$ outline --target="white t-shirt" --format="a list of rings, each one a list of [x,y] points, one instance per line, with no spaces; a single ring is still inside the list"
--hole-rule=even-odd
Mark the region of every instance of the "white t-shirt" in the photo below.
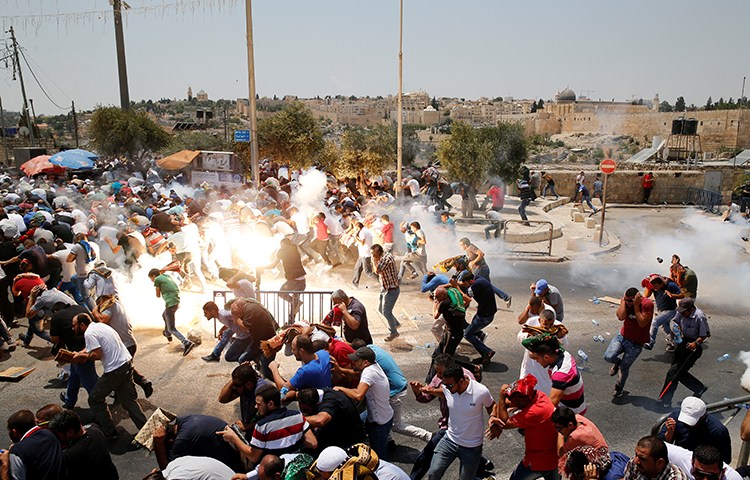
[[[90,323],[84,334],[87,353],[100,347],[102,350],[102,359],[103,369],[105,374],[113,371],[132,359],[130,355],[116,331],[111,327],[102,323]]]
[[[358,233],[357,238],[364,240],[364,244],[357,242],[358,254],[360,258],[367,258],[371,257],[371,253],[370,249],[373,244],[373,238],[372,234],[369,229],[365,227]]]
[[[341,216],[333,216],[332,214],[328,214],[324,222],[329,231],[329,235],[336,236],[341,236],[344,232],[343,228],[341,224]]]
[[[416,248],[415,253],[421,256],[426,256],[426,239],[424,232],[420,229],[414,232],[415,237],[416,236],[418,240],[416,241],[424,241],[425,243],[424,245],[417,244]]]
[[[223,463],[215,459],[209,457],[183,456],[171,461],[162,472],[163,475],[166,480],[226,480],[230,479],[234,476],[235,472]]]
[[[67,258],[70,252],[70,248],[65,248],[67,249],[54,252],[51,256],[57,259],[61,263],[62,267],[62,271],[61,273],[63,282],[70,282],[73,275],[75,275],[75,267],[74,262],[67,262]]]
[[[410,480],[410,476],[397,466],[384,460],[380,459],[376,471],[374,472],[379,480]]]
[[[407,182],[406,186],[410,191],[411,196],[413,197],[417,197],[420,193],[420,187],[419,182],[415,179],[412,178]]]
[[[8,213],[8,218],[14,222],[18,228],[18,230],[21,234],[27,230],[27,226],[26,226],[22,216],[20,214],[14,213]]]
[[[676,465],[686,473],[688,478],[693,479],[693,477],[690,473],[692,469],[692,460],[693,452],[682,447],[665,442],[668,452],[668,456],[670,463]],[[724,463],[725,473],[721,480],[743,480],[743,477],[734,469],[730,466]]]
[[[85,276],[92,270],[96,261],[100,258],[98,245],[89,240],[88,243],[90,248],[93,253],[93,260],[87,262],[87,256],[86,252],[81,244],[77,243],[72,246],[69,252],[70,253],[75,255],[75,259],[72,263],[74,267],[76,274],[80,276]]]
[[[285,236],[294,234],[294,230],[290,225],[283,221],[277,221],[274,225],[275,230],[282,235]]]
[[[450,414],[448,429],[446,434],[449,439],[460,446],[471,448],[482,445],[485,429],[484,410],[494,405],[494,399],[486,386],[473,380],[469,380],[469,385],[463,394],[451,393],[444,385],[442,387]]]
[[[308,234],[310,227],[308,217],[302,212],[298,211],[290,217],[295,224],[296,229],[298,233],[304,235]]]
[[[188,244],[188,240],[186,235],[184,231],[179,231],[174,233],[168,237],[168,242],[174,245],[175,251],[176,254],[189,252]]]
[[[361,373],[360,382],[369,385],[366,395],[367,413],[368,421],[383,425],[393,418],[393,410],[390,404],[390,390],[388,378],[378,363],[367,366]]]
[[[547,368],[541,366],[540,363],[530,358],[530,352],[525,348],[521,365],[519,378],[524,378],[527,374],[532,374],[536,377],[538,382],[535,390],[543,392],[549,396],[552,386],[552,382]],[[528,318],[525,325],[532,326],[540,326],[539,315],[533,315]],[[517,337],[520,343],[528,337],[528,333],[520,330]],[[567,336],[560,340],[563,346],[567,347],[568,343]],[[550,306],[544,303],[544,309],[554,313],[554,309]],[[563,324],[555,319],[554,324],[557,325]]]

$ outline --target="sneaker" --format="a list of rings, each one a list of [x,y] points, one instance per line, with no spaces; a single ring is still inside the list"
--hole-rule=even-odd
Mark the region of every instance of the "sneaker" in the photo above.
[[[613,393],[613,397],[615,398],[619,398],[623,396],[623,388],[616,385],[615,385]]]
[[[614,363],[611,367],[609,371],[609,375],[612,376],[616,376],[619,371],[619,363]]]
[[[195,343],[191,342],[188,342],[184,347],[183,356],[185,356],[189,354],[191,350],[195,347]]]
[[[646,350],[652,350],[653,346],[653,344],[651,343],[647,343],[643,345],[643,348]]]
[[[207,356],[200,357],[203,358],[201,359],[207,362],[219,362],[220,360],[220,358],[213,355],[209,355]]]
[[[26,336],[22,333],[19,333],[18,335],[18,339],[22,341],[24,347],[28,348],[30,344],[30,339],[27,340]]]
[[[171,342],[172,340],[172,336],[168,331],[164,330],[163,331],[163,336],[168,340],[166,341]]]
[[[505,301],[506,305],[506,308],[510,308],[511,306],[512,300],[512,296],[509,296],[507,300]]]
[[[665,350],[667,352],[674,352],[676,348],[675,344],[672,344],[670,343],[666,345]]]
[[[387,336],[384,340],[386,342],[390,342],[400,336],[400,335],[397,331],[396,333],[392,333]]]
[[[144,392],[144,394],[145,398],[149,398],[153,393],[153,386],[151,382],[146,382],[148,383],[145,383],[141,386]]]
[[[697,392],[694,392],[694,396],[698,398],[701,398],[706,392],[708,390],[708,386],[703,385],[705,386]]]
[[[59,397],[62,403],[63,408],[67,409],[71,409],[75,406],[68,405],[67,397],[65,392],[60,392]]]
[[[495,351],[491,351],[485,355],[483,355],[482,360],[482,365],[486,365],[490,363],[491,360],[494,356],[496,352]]]

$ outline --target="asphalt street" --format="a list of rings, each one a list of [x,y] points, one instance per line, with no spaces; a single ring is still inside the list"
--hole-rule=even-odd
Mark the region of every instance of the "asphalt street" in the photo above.
[[[594,297],[619,297],[628,287],[638,286],[645,275],[656,272],[667,274],[670,255],[679,252],[700,278],[698,305],[710,316],[711,336],[703,356],[691,371],[710,387],[704,398],[708,403],[749,394],[739,384],[746,367],[735,358],[747,346],[747,282],[740,275],[748,269],[748,257],[719,232],[724,225],[693,210],[655,209],[612,209],[607,215],[607,228],[620,237],[623,246],[615,252],[557,263],[527,262],[519,259],[492,263],[492,281],[514,297],[511,309],[502,309],[487,330],[489,346],[498,352],[482,378],[495,397],[501,385],[517,379],[523,351],[516,338],[519,327],[516,320],[529,296],[529,283],[543,277],[562,292],[571,351],[585,350],[590,360],[583,362],[586,399],[590,407],[587,416],[597,424],[612,448],[632,456],[635,440],[648,433],[655,419],[667,411],[656,401],[672,354],[665,352],[662,333],[653,351],[644,351],[631,370],[624,398],[612,399],[613,380],[602,357],[609,341],[619,330],[614,305],[593,302]],[[234,366],[225,362],[206,364],[199,357],[208,354],[214,342],[209,338],[188,357],[182,357],[176,341],[167,345],[159,331],[160,311],[154,311],[154,328],[135,330],[140,346],[134,363],[155,385],[153,397],[139,400],[148,416],[157,405],[177,414],[206,413],[231,421],[239,417],[239,405],[218,405],[217,394]],[[0,383],[0,419],[21,408],[35,410],[48,403],[57,403],[62,386],[53,380],[59,370],[49,356],[47,344],[36,338],[29,349],[20,348],[10,356],[0,356],[0,367],[33,366],[37,369],[21,382]],[[409,314],[416,312],[404,333],[403,347],[393,353],[409,380],[424,380],[432,349],[425,344],[435,341],[429,331],[429,302],[414,285],[406,285],[396,307]],[[523,456],[523,438],[516,432],[505,432],[499,439],[485,443],[484,454],[496,464],[496,478],[507,478]],[[115,446],[115,461],[123,479],[140,479],[156,465],[155,457],[142,450],[124,453],[125,445]],[[424,407],[409,395],[404,416],[411,423],[433,431],[439,414],[437,402]],[[394,434],[397,445],[390,458],[408,472],[423,442]],[[744,410],[728,425],[734,437],[734,455],[739,451],[738,429]],[[82,390],[79,405],[83,419],[91,419],[86,405],[86,394]],[[132,434],[136,429],[127,417],[118,424]],[[675,405],[690,392],[680,385],[675,396]],[[385,330],[376,328],[376,343],[381,345]],[[370,317],[377,317],[373,301],[367,300]],[[715,359],[728,352],[733,358],[720,364]],[[445,478],[457,478],[457,463],[448,472]],[[0,433],[0,446],[10,444],[6,432]],[[288,373],[294,368],[291,360],[285,359],[282,365]],[[462,346],[460,352],[473,355],[471,347]],[[594,335],[603,335],[605,343],[593,341]],[[357,292],[370,300],[375,292]],[[117,418],[126,416],[122,410],[114,409]],[[702,246],[701,241],[709,237],[712,243]],[[664,264],[657,263],[656,256],[666,259]],[[350,273],[342,271],[342,280]]]

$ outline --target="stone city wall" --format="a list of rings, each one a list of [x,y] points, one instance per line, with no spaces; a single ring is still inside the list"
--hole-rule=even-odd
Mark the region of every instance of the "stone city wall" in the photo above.
[[[608,178],[607,193],[607,201],[618,203],[642,203],[642,176],[649,171],[654,173],[655,179],[654,187],[650,199],[651,203],[665,203],[675,204],[683,202],[688,188],[705,189],[705,177],[707,172],[721,172],[721,192],[725,201],[729,200],[732,190],[746,170],[741,169],[723,168],[707,168],[703,170],[660,169],[654,166],[646,166],[640,169],[627,170],[620,168]],[[575,189],[575,178],[581,170],[560,170],[544,169],[553,176],[557,193],[562,196],[573,196]],[[586,186],[593,195],[593,183],[599,173],[603,182],[605,176],[597,170],[590,167],[583,169],[586,177]],[[546,184],[543,180],[541,188]]]

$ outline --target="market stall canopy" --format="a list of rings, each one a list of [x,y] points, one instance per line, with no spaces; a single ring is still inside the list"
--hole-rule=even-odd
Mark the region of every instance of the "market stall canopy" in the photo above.
[[[59,152],[49,157],[49,162],[56,165],[72,170],[91,170],[94,166],[94,161],[87,154],[94,155],[83,150],[76,149],[74,150],[68,150]]]
[[[179,170],[189,164],[200,155],[200,151],[184,150],[155,161],[159,167],[168,170]]]
[[[66,169],[63,167],[49,163],[50,156],[46,155],[41,155],[36,157],[35,157],[21,165],[20,168],[26,175],[31,176],[43,173],[46,174],[60,174],[65,173]]]

